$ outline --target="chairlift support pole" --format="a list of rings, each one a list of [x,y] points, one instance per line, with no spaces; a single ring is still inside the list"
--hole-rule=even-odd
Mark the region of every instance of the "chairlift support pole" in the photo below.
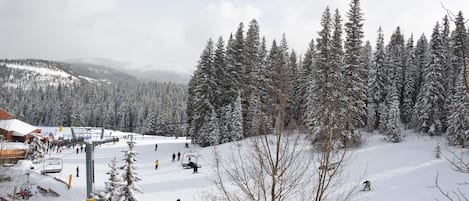
[[[89,199],[93,198],[92,193],[94,190],[94,146],[92,141],[90,141],[85,143],[86,147],[86,168],[87,188],[87,198]]]

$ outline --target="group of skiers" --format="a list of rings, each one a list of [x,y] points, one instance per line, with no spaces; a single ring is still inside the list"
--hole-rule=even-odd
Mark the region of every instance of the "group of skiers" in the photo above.
[[[177,156],[177,160],[180,161],[181,157],[181,154],[178,150],[177,154],[174,152],[173,151],[172,158],[173,163],[176,159]],[[194,166],[194,173],[197,172],[197,165],[192,165],[196,163],[192,163],[194,162],[190,161],[190,157],[189,160],[189,165],[190,167]],[[159,159],[155,160],[155,169],[158,169],[159,164],[159,160],[157,160]],[[157,151],[158,147],[157,143],[156,145],[155,143],[155,151]],[[189,146],[189,144],[187,143],[185,143],[185,147],[188,148]]]

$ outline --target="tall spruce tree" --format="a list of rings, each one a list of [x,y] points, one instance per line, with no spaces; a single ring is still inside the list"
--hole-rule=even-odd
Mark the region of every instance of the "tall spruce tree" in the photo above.
[[[368,131],[376,130],[383,121],[384,111],[380,110],[384,102],[385,93],[386,77],[387,76],[385,66],[384,36],[381,27],[378,30],[378,36],[376,44],[376,50],[374,56],[373,64],[370,69],[369,73],[368,94],[368,116],[367,123]]]
[[[256,112],[259,111],[259,98],[258,93],[256,93],[257,88],[256,81],[258,76],[256,71],[257,67],[260,63],[259,51],[261,43],[259,33],[259,26],[256,20],[254,18],[250,23],[248,29],[246,33],[246,38],[244,44],[244,81],[243,92],[242,96],[243,114],[243,132],[245,136],[251,136],[255,135],[258,128],[259,123],[256,117]]]
[[[300,116],[301,120],[299,120],[299,126],[305,126],[306,112],[314,109],[308,107],[309,106],[308,101],[308,97],[312,89],[313,84],[313,68],[315,64],[315,59],[316,52],[314,42],[314,40],[310,40],[309,47],[304,55],[303,59],[300,65],[302,66],[301,70],[299,94],[298,95],[300,98],[299,106],[300,112]]]
[[[207,117],[211,116],[215,109],[213,105],[213,102],[216,98],[215,92],[216,88],[214,68],[214,50],[213,43],[211,39],[209,39],[205,48],[202,53],[196,70],[193,77],[195,85],[193,89],[194,90],[193,103],[192,109],[194,114],[192,114],[192,119],[190,127],[191,134],[197,139],[200,135],[199,131],[204,124],[206,124]]]
[[[352,144],[356,144],[360,142],[360,135],[356,129],[364,126],[363,118],[366,116],[366,107],[365,103],[366,99],[366,93],[367,87],[362,78],[365,73],[363,62],[362,53],[363,25],[363,13],[362,13],[359,0],[352,0],[350,4],[350,9],[347,14],[348,21],[345,25],[345,31],[346,35],[344,47],[345,51],[344,56],[344,65],[343,69],[344,73],[344,84],[345,88],[342,100],[343,100],[345,121],[345,128],[348,132],[346,142]]]
[[[424,71],[426,67],[428,60],[429,55],[428,51],[429,47],[428,42],[424,34],[423,33],[417,42],[417,44],[415,50],[415,64],[417,69],[416,72],[417,73],[416,78],[416,90],[417,94],[419,93],[423,84],[424,76]]]
[[[444,92],[445,94],[443,75],[444,56],[441,51],[443,47],[440,31],[439,22],[434,27],[430,44],[428,65],[424,71],[424,75],[422,88],[418,96],[412,121],[415,128],[429,135],[440,135],[443,131],[442,113],[444,101]]]
[[[451,75],[457,82],[448,82],[449,89],[452,93],[451,105],[449,106],[448,127],[446,133],[450,145],[456,145],[467,146],[469,142],[469,102],[466,89],[464,84],[463,67],[463,54],[464,49],[463,44],[468,39],[465,25],[465,21],[462,12],[459,12],[455,19],[456,28],[453,33],[452,42],[452,53],[450,71],[453,75]]]
[[[418,70],[415,64],[415,52],[413,44],[413,36],[411,36],[407,42],[404,64],[404,80],[402,98],[402,107],[401,105],[402,110],[401,112],[402,116],[401,117],[404,124],[406,124],[410,122],[415,101],[416,97],[418,93],[416,90],[417,70]]]
[[[216,46],[215,52],[214,53],[213,68],[214,76],[213,74],[214,84],[214,97],[212,101],[215,109],[217,111],[222,107],[227,104],[229,104],[224,96],[224,90],[226,89],[225,84],[228,79],[227,80],[228,77],[226,68],[225,53],[224,41],[222,37],[220,36],[217,41]]]
[[[317,40],[317,50],[318,52],[315,67],[313,74],[314,82],[311,93],[308,97],[308,108],[310,108],[307,112],[306,119],[307,125],[312,135],[312,140],[320,144],[332,139],[335,141],[341,140],[343,127],[343,122],[339,115],[341,107],[340,108],[341,84],[340,80],[342,79],[341,63],[333,59],[340,58],[341,43],[338,41],[332,41],[333,39],[337,40],[341,38],[340,36],[341,32],[338,13],[336,12],[334,23],[333,24],[329,8],[326,8],[322,16],[321,22],[322,30],[318,33],[319,37]],[[333,124],[333,128],[329,127]]]

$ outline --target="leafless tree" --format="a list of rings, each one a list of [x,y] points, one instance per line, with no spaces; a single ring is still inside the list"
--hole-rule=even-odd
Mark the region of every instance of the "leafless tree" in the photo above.
[[[445,190],[439,183],[439,173],[437,173],[437,174],[434,181],[434,186],[433,187],[437,188],[442,195],[447,199],[451,201],[469,201],[469,196],[468,198],[467,192],[469,192],[469,182],[465,182],[458,184],[462,187],[455,190]],[[454,151],[450,150],[451,156],[446,158],[450,163],[451,164],[451,168],[456,171],[462,173],[469,174],[469,161],[466,161],[464,157],[464,152],[459,153],[459,154]],[[462,190],[463,187],[467,188],[466,190]]]
[[[266,135],[267,129],[263,122],[263,135],[249,138],[249,146],[245,146],[239,143],[234,143],[228,156],[222,156],[216,149],[214,153],[216,177],[213,181],[220,192],[218,196],[213,196],[216,200],[239,201],[259,201],[263,200],[267,201],[298,200],[311,200],[311,196],[309,191],[305,187],[310,186],[312,174],[311,169],[312,160],[310,152],[310,146],[304,135],[287,133],[283,132],[283,127],[285,107],[280,107],[282,108],[277,117],[276,128],[273,135]],[[283,97],[282,105],[285,104],[286,97]]]

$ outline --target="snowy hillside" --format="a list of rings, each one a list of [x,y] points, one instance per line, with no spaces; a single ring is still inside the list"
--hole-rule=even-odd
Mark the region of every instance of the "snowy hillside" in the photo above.
[[[389,143],[381,140],[381,136],[368,134],[362,147],[351,150],[351,156],[347,163],[343,180],[344,185],[340,188],[353,188],[353,200],[362,201],[374,200],[385,201],[412,201],[445,200],[443,196],[433,187],[436,174],[440,174],[440,184],[448,190],[456,189],[458,183],[467,182],[467,175],[453,171],[445,158],[451,155],[446,147],[442,146],[442,159],[435,159],[433,151],[438,143],[445,144],[441,138],[422,137],[414,133],[408,133],[405,141],[401,143]],[[138,153],[136,166],[138,174],[142,180],[137,183],[144,193],[136,196],[142,200],[175,200],[179,198],[183,201],[193,200],[198,201],[202,200],[201,196],[209,192],[213,193],[214,184],[209,181],[215,175],[211,166],[213,147],[201,148],[192,146],[188,149],[183,146],[188,141],[183,138],[165,137],[154,137],[146,138],[137,135],[134,139],[137,143],[135,148]],[[29,180],[32,185],[50,188],[61,195],[57,198],[44,196],[34,191],[34,200],[42,201],[49,200],[84,200],[86,195],[85,158],[85,152],[76,153],[76,149],[70,148],[60,153],[51,153],[50,157],[59,157],[63,159],[64,167],[62,172],[48,176],[40,176],[41,164],[35,165],[35,170],[30,170],[24,167],[2,168],[2,172],[13,177],[16,182],[2,183],[0,189],[0,196],[5,197],[12,192],[14,184],[26,183],[27,178],[25,172],[30,172]],[[127,134],[114,131],[111,135],[120,136],[122,140],[116,144],[106,144],[97,148],[95,154],[95,174],[96,178],[95,189],[100,190],[104,188],[104,183],[108,177],[105,173],[109,170],[108,165],[113,157],[117,158],[118,166],[122,165],[123,151],[128,149],[123,136]],[[192,170],[183,169],[179,161],[172,162],[171,155],[178,152],[183,153],[190,150],[198,151],[201,156],[199,162],[202,166],[197,174],[193,174]],[[68,181],[69,174],[73,174],[72,185],[69,191],[63,183],[55,181],[52,176]],[[365,178],[372,182],[371,191],[361,192],[361,183]],[[217,148],[223,156],[229,154],[231,144],[224,144]],[[157,171],[154,167],[154,162],[157,158],[161,162]],[[75,176],[77,165],[81,171],[79,177]],[[158,151],[154,150],[154,143],[158,143]],[[247,146],[247,139],[243,143],[243,146]],[[249,160],[245,160],[240,163],[249,163]],[[333,195],[331,200],[335,200]]]
[[[21,87],[28,90],[32,86],[39,86],[43,87],[63,85],[71,85],[75,83],[86,82],[108,82],[131,81],[137,81],[137,79],[129,75],[102,66],[98,66],[90,64],[72,64],[60,62],[30,59],[26,59],[22,60],[0,60],[0,84],[5,87]]]

